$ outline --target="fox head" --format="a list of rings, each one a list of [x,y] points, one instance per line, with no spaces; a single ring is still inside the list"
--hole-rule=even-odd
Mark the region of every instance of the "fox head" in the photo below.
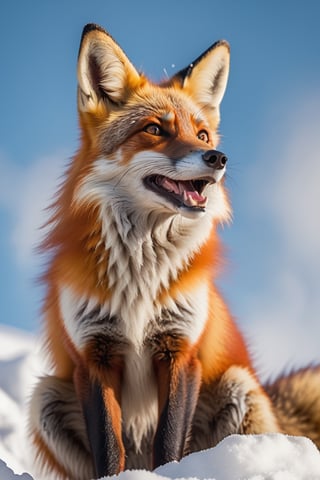
[[[80,46],[78,64],[78,105],[82,135],[82,147],[76,170],[77,180],[72,199],[75,205],[109,206],[118,217],[129,219],[154,216],[158,218],[179,217],[179,221],[189,223],[201,218],[224,220],[229,216],[229,207],[223,183],[227,157],[216,149],[218,142],[219,107],[226,88],[229,66],[229,44],[223,40],[215,43],[191,64],[164,82],[155,84],[138,72],[121,49],[107,32],[97,25],[89,24],[84,29]]]

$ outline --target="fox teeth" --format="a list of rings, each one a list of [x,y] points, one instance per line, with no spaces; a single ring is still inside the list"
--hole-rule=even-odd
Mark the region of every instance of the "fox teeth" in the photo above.
[[[185,191],[183,191],[183,201],[186,206],[191,206],[191,207],[195,206],[200,207],[205,207],[208,199],[205,197],[204,196],[202,200],[196,200],[190,195]]]
[[[178,194],[180,194],[180,190],[177,186],[175,182],[173,182],[166,178],[164,178],[161,185],[163,185],[161,186],[167,190],[167,191],[172,192]]]
[[[183,200],[186,205],[191,206],[197,206],[198,204],[192,197],[191,195],[190,197],[184,189],[183,194]]]
[[[185,198],[186,192],[185,188],[183,184],[179,182],[178,184],[179,188],[179,194],[184,196],[182,197]]]

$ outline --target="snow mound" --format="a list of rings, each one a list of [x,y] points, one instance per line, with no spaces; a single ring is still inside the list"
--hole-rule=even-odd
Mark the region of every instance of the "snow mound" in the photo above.
[[[1,459],[0,462],[0,479],[3,480],[14,480],[18,479],[23,480],[33,480],[31,476],[26,473],[21,474],[23,475],[15,474]]]
[[[269,434],[267,435],[254,435],[246,436],[234,435],[226,438],[213,449],[190,455],[177,463],[171,463],[159,468],[158,472],[172,479],[179,479],[187,475],[192,478],[196,478],[200,480],[212,479],[219,480],[260,480],[268,478],[274,480],[320,480],[320,455],[316,447],[309,439],[302,437],[291,437],[279,434]]]
[[[320,480],[320,454],[313,443],[304,437],[291,437],[279,434],[247,436],[234,435],[227,438],[214,448],[189,455],[179,462],[173,462],[158,468],[155,472],[149,472],[140,470],[123,472],[117,476],[103,478],[105,479],[132,480],[296,480]],[[35,341],[29,334],[0,325],[0,460],[0,480],[48,480],[49,477],[32,476],[25,471],[34,472],[33,466],[29,465],[28,442],[26,432],[26,407],[31,388],[42,369],[43,362]]]

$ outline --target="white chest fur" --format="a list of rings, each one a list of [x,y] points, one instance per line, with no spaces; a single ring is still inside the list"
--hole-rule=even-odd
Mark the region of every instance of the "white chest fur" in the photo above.
[[[140,302],[138,310],[129,312],[128,316],[122,316],[127,309],[119,309],[110,316],[110,304],[100,305],[97,299],[91,298],[77,297],[70,287],[61,287],[60,294],[60,309],[66,330],[75,347],[81,352],[92,338],[103,337],[115,342],[123,341],[126,346],[124,350],[124,374],[122,392],[122,411],[123,427],[126,433],[134,442],[138,450],[143,437],[156,429],[158,410],[157,390],[153,368],[149,338],[157,334],[174,332],[189,339],[191,343],[196,342],[203,330],[207,317],[208,292],[206,286],[202,285],[187,296],[180,296],[161,309],[158,304],[150,317],[149,305],[144,311],[142,302]],[[137,334],[134,330],[138,325],[143,331]]]
[[[108,252],[108,265],[106,274],[111,295],[106,303],[101,305],[97,298],[87,295],[77,296],[71,286],[60,285],[59,297],[61,314],[66,331],[77,350],[81,353],[91,339],[99,337],[113,343],[123,343],[124,373],[122,392],[122,406],[123,427],[127,435],[134,440],[137,450],[143,437],[156,428],[158,412],[157,389],[153,369],[150,341],[154,335],[174,333],[189,340],[191,344],[195,343],[201,334],[207,319],[208,292],[206,283],[199,283],[197,287],[187,293],[182,292],[173,298],[168,295],[166,304],[162,304],[157,298],[160,290],[168,288],[171,281],[176,280],[182,268],[187,265],[191,254],[203,240],[203,236],[208,234],[208,228],[202,228],[202,234],[191,235],[189,230],[176,236],[176,242],[167,239],[174,236],[177,226],[170,221],[162,222],[160,226],[155,225],[148,230],[144,224],[144,238],[137,237],[134,228],[124,232],[124,215],[120,216],[121,225],[117,224],[116,216],[109,211],[103,214],[105,247]]]

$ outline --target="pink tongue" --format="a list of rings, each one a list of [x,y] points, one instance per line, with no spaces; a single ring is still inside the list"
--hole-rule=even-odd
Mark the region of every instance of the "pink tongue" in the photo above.
[[[187,206],[205,206],[207,202],[207,198],[203,196],[197,191],[193,187],[190,181],[180,181],[176,182],[167,178],[163,178],[162,182],[162,186],[169,191],[171,191],[178,195],[180,195],[183,199],[183,203]]]
[[[161,182],[162,187],[163,187],[170,192],[174,192],[175,194],[180,195],[180,183],[179,186],[178,186],[177,182],[173,181],[168,178],[164,177]],[[181,183],[183,182],[179,182]]]
[[[187,191],[186,189],[185,193],[187,197],[191,197],[194,201],[199,202],[203,202],[205,198],[206,197],[204,197],[196,191]]]
[[[205,206],[207,202],[207,198],[203,196],[196,191],[188,191],[184,190],[183,195],[183,201],[186,206]]]

